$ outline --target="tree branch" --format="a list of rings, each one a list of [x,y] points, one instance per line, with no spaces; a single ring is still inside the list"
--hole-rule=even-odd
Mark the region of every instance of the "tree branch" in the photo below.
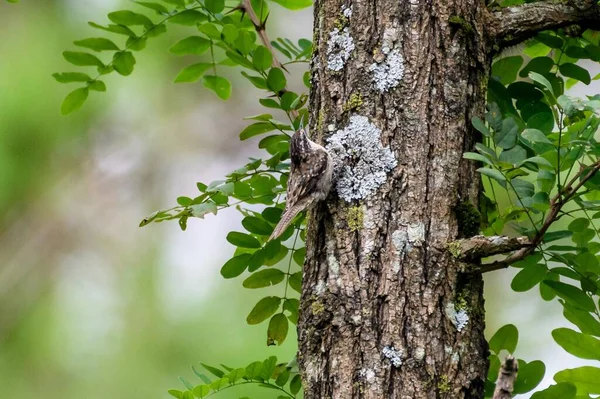
[[[478,235],[467,239],[463,239],[456,241],[450,245],[453,255],[462,261],[469,262],[475,261],[479,259],[491,256],[515,251],[531,245],[531,241],[526,237],[491,236]]]
[[[555,1],[551,0],[525,4],[518,6],[491,10],[494,42],[504,48],[521,42],[533,36],[540,31],[559,28],[571,24],[578,24],[585,28],[596,28],[600,22],[600,7],[596,4],[596,0],[581,0]]]
[[[507,356],[500,369],[498,376],[494,393],[492,399],[511,399],[515,381],[516,381],[518,370],[518,363],[516,359],[511,356]]]
[[[544,236],[550,227],[556,220],[562,208],[577,192],[589,180],[600,170],[600,160],[587,168],[583,168],[550,200],[550,210],[542,226],[531,240],[526,237],[511,238],[502,236],[495,236],[489,237],[479,236],[457,241],[449,246],[449,250],[459,259],[466,262],[473,262],[485,257],[512,251],[516,251],[503,260],[481,265],[476,271],[483,273],[503,269],[514,263],[523,259],[532,253],[543,240]]]

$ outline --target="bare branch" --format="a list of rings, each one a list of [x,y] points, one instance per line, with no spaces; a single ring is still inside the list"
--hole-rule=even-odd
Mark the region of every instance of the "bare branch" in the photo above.
[[[500,369],[498,376],[494,393],[492,399],[511,399],[515,381],[516,381],[518,370],[518,363],[516,359],[511,356],[507,356]]]
[[[468,262],[495,255],[515,251],[525,247],[531,246],[531,241],[526,237],[491,236],[478,235],[467,239],[462,239],[451,244],[453,253],[460,260]]]
[[[500,8],[491,11],[495,42],[502,47],[517,44],[533,36],[540,31],[559,28],[571,24],[578,24],[585,28],[596,28],[600,22],[600,9],[595,0],[585,0],[555,1],[551,0],[525,4],[520,6]]]

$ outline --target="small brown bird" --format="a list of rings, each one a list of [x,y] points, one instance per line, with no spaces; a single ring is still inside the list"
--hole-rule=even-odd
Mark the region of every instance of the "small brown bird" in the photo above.
[[[302,123],[300,127],[293,135],[290,142],[290,151],[291,167],[288,181],[286,207],[279,222],[270,236],[270,240],[278,238],[286,229],[298,213],[308,208],[313,202],[322,200],[326,198],[332,186],[333,162],[331,156],[325,148],[309,139]]]

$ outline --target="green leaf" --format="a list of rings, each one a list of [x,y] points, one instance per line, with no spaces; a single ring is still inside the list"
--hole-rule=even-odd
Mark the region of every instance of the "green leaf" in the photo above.
[[[552,335],[555,341],[565,350],[569,353],[575,356],[583,359],[600,360],[600,341],[587,334],[583,334],[567,328],[561,328],[553,330]]]
[[[210,386],[205,384],[200,384],[202,385],[197,385],[192,391],[195,397],[202,398],[206,397],[210,392]]]
[[[214,202],[208,201],[210,202],[204,202],[200,204],[195,204],[190,206],[190,207],[192,211],[192,216],[195,217],[203,219],[206,214],[211,213],[215,214],[216,215],[218,210],[216,205]]]
[[[204,72],[212,67],[212,64],[208,63],[196,63],[182,69],[174,80],[175,83],[187,83],[196,82],[204,73]]]
[[[487,137],[491,136],[491,133],[485,124],[481,119],[477,117],[473,117],[471,120],[472,125],[480,132],[485,136]]]
[[[113,60],[113,65],[116,71],[120,74],[124,76],[128,76],[133,72],[136,61],[132,53],[128,51],[121,51],[114,54]]]
[[[214,381],[210,384],[210,388],[216,391],[217,391],[229,385],[229,380],[226,378],[221,378]]]
[[[265,71],[271,67],[273,59],[271,52],[265,47],[260,44],[254,51],[252,57],[253,66],[254,65],[258,71]]]
[[[492,75],[499,77],[502,84],[507,85],[515,81],[517,77],[517,73],[521,67],[523,63],[523,58],[520,56],[511,56],[502,58],[494,63],[492,67]]]
[[[556,231],[550,232],[545,233],[543,241],[547,243],[565,238],[572,236],[572,232],[563,230],[560,231]]]
[[[528,76],[531,79],[535,82],[539,83],[542,87],[546,89],[554,96],[554,89],[552,85],[548,79],[542,75],[536,72],[529,72]]]
[[[142,25],[148,28],[152,27],[154,24],[149,18],[142,14],[136,13],[132,11],[128,10],[119,11],[108,13],[108,18],[114,23],[118,25],[133,26],[138,25]]]
[[[171,389],[167,391],[170,395],[178,399],[182,399],[183,397],[183,392],[179,390],[173,389]]]
[[[205,34],[210,38],[214,40],[219,41],[221,38],[221,33],[215,24],[208,22],[199,26],[198,29],[201,32]]]
[[[576,325],[580,329],[582,333],[596,336],[600,336],[600,322],[593,316],[588,312],[582,311],[575,308],[569,306],[565,306],[563,314],[567,320]]]
[[[534,115],[530,117],[527,121],[527,127],[533,129],[537,129],[541,131],[546,134],[550,134],[554,127],[554,119],[552,113],[542,112]]]
[[[262,219],[257,217],[251,216],[247,216],[242,220],[242,224],[249,232],[254,233],[260,235],[269,236],[273,231],[273,227],[269,223]]]
[[[527,157],[527,152],[522,146],[517,145],[510,149],[502,151],[499,157],[499,160],[516,166],[522,163]]]
[[[101,92],[105,92],[106,90],[106,86],[104,82],[99,80],[94,80],[96,81],[89,81],[87,87],[91,90]]]
[[[115,25],[111,24],[107,26],[106,27],[93,22],[88,22],[89,25],[97,29],[98,29],[118,34],[125,35],[131,37],[137,37],[137,35],[132,30],[125,26],[119,25]]]
[[[531,399],[574,399],[577,392],[575,386],[569,383],[559,383],[559,384],[551,386],[542,391],[536,392],[531,396]]]
[[[295,395],[299,392],[302,387],[302,384],[300,375],[296,374],[292,379],[290,383],[290,392],[294,395]]]
[[[294,262],[300,266],[303,266],[305,259],[306,251],[306,247],[302,247],[294,251],[293,258]]]
[[[591,312],[595,310],[595,305],[592,299],[581,290],[578,288],[561,282],[555,281],[546,281],[542,282],[550,287],[555,291],[557,295],[563,299],[568,303],[573,306],[579,309]]]
[[[248,184],[243,182],[238,181],[234,183],[234,195],[238,197],[239,198],[246,198],[252,195],[252,189]]]
[[[289,277],[288,283],[292,289],[294,289],[296,292],[301,293],[302,276],[302,272],[296,272]]]
[[[215,367],[207,365],[203,363],[201,363],[202,366],[212,374],[219,378],[222,378],[225,374],[223,371]]]
[[[549,47],[553,48],[560,49],[563,47],[564,43],[562,39],[556,36],[546,33],[538,33],[538,34],[535,39]]]
[[[225,3],[224,0],[204,0],[204,4],[207,10],[211,12],[216,14],[222,12],[224,8]]]
[[[507,324],[499,329],[490,340],[489,343],[490,350],[497,354],[502,350],[505,349],[512,354],[515,350],[517,345],[518,339],[518,332],[517,327],[511,324]]]
[[[561,65],[560,64],[559,69],[560,73],[565,76],[576,79],[588,85],[591,83],[591,78],[589,72],[585,69],[575,64],[569,63],[565,63]]]
[[[588,228],[590,224],[590,221],[586,218],[577,218],[570,223],[568,227],[568,230],[575,233],[583,230]]]
[[[515,121],[512,117],[503,120],[501,126],[500,130],[498,130],[494,136],[494,143],[501,148],[506,149],[510,149],[516,144],[519,128]]]
[[[507,88],[508,93],[512,98],[525,100],[526,101],[531,101],[531,102],[540,100],[543,98],[543,94],[534,84],[527,82],[519,81],[510,84]]]
[[[152,2],[134,1],[138,4],[145,7],[153,10],[157,12],[158,14],[165,15],[169,13],[169,11],[167,8],[160,4]]]
[[[266,133],[274,130],[277,128],[272,123],[264,122],[258,122],[248,126],[241,132],[239,136],[242,141],[258,135]]]
[[[74,72],[67,72],[63,73],[55,73],[52,75],[56,80],[57,82],[61,83],[82,82],[86,82],[92,80],[90,76],[84,73]]]
[[[278,284],[283,281],[285,277],[285,273],[278,269],[266,269],[254,273],[243,282],[243,287],[253,289],[267,287]]]
[[[200,55],[207,51],[210,46],[211,41],[200,36],[190,36],[177,42],[172,46],[169,49],[170,52],[177,55],[187,55],[189,54]]]
[[[252,380],[256,379],[257,376],[262,368],[262,362],[257,361],[252,363],[245,368],[245,373],[244,378]]]
[[[236,246],[244,248],[260,248],[261,246],[260,242],[254,237],[250,235],[244,233],[232,231],[232,232],[228,233],[227,238],[226,236],[227,241]]]
[[[245,253],[234,257],[227,261],[222,267],[220,272],[223,277],[227,279],[233,278],[238,276],[242,274],[246,269],[248,265],[248,262],[252,255]]]
[[[546,369],[544,363],[540,361],[534,361],[527,363],[519,361],[519,368],[517,381],[515,381],[513,394],[522,394],[530,391],[537,387],[544,377]]]
[[[205,21],[208,19],[206,15],[196,10],[190,10],[185,10],[177,14],[168,20],[171,24],[172,23],[189,26],[193,26],[197,23]]]
[[[285,77],[281,69],[277,68],[272,68],[269,72],[267,79],[267,85],[271,91],[277,93],[285,88],[287,82]]]
[[[262,366],[260,372],[258,376],[261,379],[265,381],[271,379],[276,367],[277,362],[277,358],[275,356],[271,356],[262,362]]]
[[[244,378],[246,371],[244,368],[239,368],[233,370],[229,372],[226,376],[231,384],[235,384],[240,379]]]
[[[84,104],[88,97],[89,92],[89,88],[80,88],[73,91],[66,96],[62,103],[61,108],[61,114],[66,115],[71,113],[79,109]]]
[[[553,149],[554,147],[551,141],[544,134],[544,133],[539,130],[535,129],[526,129],[521,133],[521,138],[524,139],[524,143],[531,148],[535,150],[539,148],[548,148]]]
[[[497,170],[483,167],[476,170],[482,174],[492,178],[500,182],[505,182],[506,178]]]
[[[262,299],[256,304],[248,316],[246,320],[248,324],[253,325],[258,324],[262,322],[270,317],[277,311],[279,307],[281,302],[281,298],[273,296],[269,296]]]
[[[88,48],[95,51],[104,51],[119,50],[119,47],[115,43],[108,39],[102,38],[90,38],[72,42],[76,45],[80,47]]]
[[[250,32],[243,30],[238,30],[238,36],[234,42],[235,47],[243,56],[247,56],[252,50],[255,41],[255,37],[254,33],[251,34]]]
[[[519,73],[519,77],[527,77],[530,72],[535,72],[540,74],[544,74],[550,72],[550,71],[554,65],[554,61],[549,57],[544,56],[542,57],[537,57],[532,59]]]
[[[280,5],[285,8],[292,10],[298,10],[309,7],[313,4],[311,0],[272,0],[276,3]]]
[[[205,87],[209,89],[214,91],[217,95],[217,96],[223,100],[227,100],[231,94],[231,85],[229,81],[225,78],[219,76],[211,75],[205,75],[203,78],[203,83]]]
[[[600,369],[595,367],[587,366],[579,367],[579,368],[563,370],[554,375],[555,382],[565,382],[574,384],[578,393],[600,394]]]
[[[64,59],[68,62],[74,65],[79,66],[93,66],[104,67],[104,65],[100,59],[93,55],[88,53],[82,52],[65,51],[63,54]]]
[[[479,161],[491,166],[493,166],[493,162],[485,156],[478,153],[468,152],[467,152],[463,154],[463,158],[476,161]]]
[[[524,292],[529,290],[542,281],[546,274],[547,270],[546,266],[536,265],[523,268],[512,280],[511,287],[514,291],[519,292]]]
[[[269,323],[267,334],[267,345],[269,346],[277,344],[277,345],[281,345],[284,341],[288,333],[289,323],[287,317],[282,313],[278,313],[272,317]]]

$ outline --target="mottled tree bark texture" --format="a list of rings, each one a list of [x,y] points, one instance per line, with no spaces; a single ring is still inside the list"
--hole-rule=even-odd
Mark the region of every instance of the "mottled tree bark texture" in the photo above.
[[[467,201],[477,206],[480,180],[474,163],[462,159],[462,152],[470,151],[478,138],[470,123],[472,116],[482,116],[492,57],[514,28],[521,39],[532,36],[537,29],[561,26],[560,12],[574,22],[568,6],[551,15],[558,20],[551,23],[519,14],[518,6],[499,14],[489,11],[480,0],[345,0],[315,1],[314,51],[310,105],[312,138],[327,145],[336,162],[336,182],[328,199],[310,211],[299,332],[299,358],[306,398],[453,398],[483,398],[488,349],[484,336],[484,305],[480,273],[459,273],[460,265],[447,249],[451,241],[476,234],[463,227],[470,215],[456,212],[457,206]],[[510,22],[500,22],[508,13]]]

